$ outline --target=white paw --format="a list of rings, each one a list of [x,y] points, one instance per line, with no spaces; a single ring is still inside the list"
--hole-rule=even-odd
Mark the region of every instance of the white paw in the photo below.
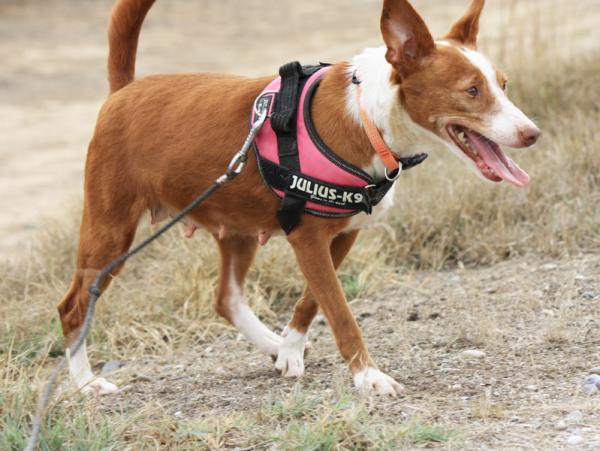
[[[304,371],[304,354],[307,343],[307,336],[293,329],[286,327],[282,335],[282,341],[278,351],[277,359],[275,365],[276,369],[278,369],[284,377],[299,377],[303,375]]]
[[[95,396],[102,395],[106,395],[114,393],[118,390],[117,386],[103,378],[96,378],[89,383],[83,386],[81,389],[82,394],[87,395],[91,395]]]
[[[403,387],[392,378],[384,373],[375,368],[368,368],[360,372],[359,372],[354,375],[354,384],[356,388],[365,393],[373,393],[377,395],[384,395],[395,396],[403,391]]]

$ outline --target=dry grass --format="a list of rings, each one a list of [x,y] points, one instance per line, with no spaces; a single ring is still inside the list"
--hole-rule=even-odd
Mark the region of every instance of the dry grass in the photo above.
[[[381,282],[396,277],[400,272],[491,264],[520,255],[537,255],[563,258],[600,249],[600,131],[600,85],[596,81],[600,66],[600,54],[557,55],[554,47],[524,39],[540,32],[524,26],[516,46],[501,46],[494,51],[507,63],[513,99],[538,121],[546,134],[535,150],[521,151],[515,158],[533,177],[532,187],[526,190],[483,184],[442,151],[422,167],[403,176],[398,193],[398,209],[381,228],[364,233],[341,273],[349,297],[369,297],[379,292]],[[142,409],[110,411],[63,391],[46,423],[43,439],[44,449],[142,449],[169,446],[173,449],[219,448],[234,446],[309,449],[391,447],[461,440],[440,426],[408,423],[391,431],[384,419],[370,414],[367,406],[346,393],[337,393],[328,398],[307,398],[303,393],[272,394],[255,418],[230,415],[208,421],[178,420],[162,415],[160,406],[149,404]],[[211,312],[218,262],[215,246],[206,234],[190,242],[174,231],[132,262],[101,299],[90,341],[91,362],[151,355],[168,355],[190,346],[202,344],[232,330]],[[54,307],[66,289],[72,272],[78,212],[71,212],[64,221],[49,223],[34,247],[16,265],[1,267],[0,298],[0,449],[22,448],[36,392],[49,366],[64,351]],[[274,322],[277,313],[288,311],[302,289],[301,279],[284,240],[274,240],[258,257],[247,286],[248,297],[260,316]],[[474,306],[472,311],[485,310],[486,314],[465,319],[464,339],[472,343],[498,342],[502,334],[485,306]],[[541,339],[557,345],[569,340],[565,314],[559,313],[541,326]],[[483,419],[503,416],[503,409],[484,396],[473,405],[473,417]],[[535,65],[531,62],[530,48],[535,49]]]

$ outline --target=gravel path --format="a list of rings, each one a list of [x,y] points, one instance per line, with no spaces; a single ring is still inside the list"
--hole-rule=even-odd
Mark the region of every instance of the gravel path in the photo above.
[[[406,394],[399,399],[372,399],[374,409],[394,425],[415,417],[440,424],[459,432],[464,439],[461,445],[470,449],[495,448],[546,449],[598,449],[600,445],[600,395],[587,395],[582,385],[592,368],[600,366],[600,341],[598,323],[600,316],[600,256],[588,255],[565,261],[516,260],[485,269],[435,273],[421,273],[400,277],[389,291],[376,299],[358,299],[352,302],[354,311],[361,324],[372,354],[382,368],[406,386]],[[270,361],[233,332],[177,355],[129,362],[111,376],[123,389],[115,398],[103,401],[106,408],[141,407],[148,403],[159,403],[165,411],[180,418],[209,418],[236,412],[254,414],[268,396],[283,396],[299,386],[304,392],[314,395],[334,392],[338,387],[350,387],[351,379],[336,350],[330,331],[319,316],[311,332],[312,347],[307,357],[306,374],[299,382],[279,377]],[[284,319],[273,328],[282,330]]]

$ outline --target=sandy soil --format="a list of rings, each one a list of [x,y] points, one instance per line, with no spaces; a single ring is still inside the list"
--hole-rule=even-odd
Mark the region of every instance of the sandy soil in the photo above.
[[[43,227],[42,217],[60,215],[81,196],[83,162],[97,112],[107,92],[105,79],[106,49],[106,23],[112,0],[3,0],[0,4],[0,201],[0,258],[15,257],[24,253],[36,231]],[[379,45],[378,24],[380,0],[277,1],[249,0],[241,3],[235,0],[159,1],[151,13],[143,31],[138,68],[139,75],[162,72],[201,71],[235,72],[251,75],[274,73],[281,64],[295,59],[307,62],[345,60],[367,46]],[[490,0],[482,28],[485,36],[484,48],[493,48],[498,40],[506,41],[507,22],[512,16],[542,22],[551,33],[547,37],[549,45],[567,47],[579,52],[597,44],[591,32],[600,9],[598,0],[587,0],[575,3],[564,0],[553,0],[543,3],[549,6],[534,16],[530,12],[536,1],[505,2]],[[466,1],[442,2],[415,0],[414,4],[424,13],[433,31],[441,35],[466,6]],[[569,15],[560,16],[565,5],[569,5]],[[510,57],[510,51],[500,52],[506,62]],[[514,36],[514,43],[521,42],[522,37]],[[562,34],[576,37],[562,40]]]
[[[600,442],[599,394],[590,396],[582,391],[582,383],[592,368],[600,366],[598,327],[600,292],[600,256],[582,256],[570,261],[515,260],[487,269],[418,274],[401,278],[391,291],[377,299],[359,299],[352,303],[372,353],[381,368],[405,385],[406,395],[397,399],[380,398],[374,401],[373,409],[384,416],[388,424],[399,424],[413,417],[444,425],[461,435],[460,449],[598,449]],[[337,385],[351,387],[351,378],[339,355],[328,327],[322,318],[317,320],[311,332],[312,347],[307,358],[306,374],[299,382],[279,377],[270,361],[233,332],[208,342],[199,343],[185,354],[127,362],[123,368],[108,376],[123,388],[115,397],[101,401],[106,409],[136,408],[152,403],[178,419],[216,417],[233,412],[254,416],[270,393],[290,393],[298,383],[305,393],[316,396],[334,392]],[[574,410],[583,413],[582,423],[560,426],[559,422]],[[465,359],[462,354],[465,350],[482,350],[486,357],[473,360]],[[574,448],[566,444],[572,436],[582,437],[582,442]],[[280,332],[286,323],[282,321],[271,326]]]

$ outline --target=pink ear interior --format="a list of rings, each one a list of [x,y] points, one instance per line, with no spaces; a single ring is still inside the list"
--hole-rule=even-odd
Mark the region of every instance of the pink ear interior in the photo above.
[[[417,45],[416,40],[413,38],[415,37],[411,37],[405,42],[404,47],[404,52],[405,60],[414,60],[417,55]]]

